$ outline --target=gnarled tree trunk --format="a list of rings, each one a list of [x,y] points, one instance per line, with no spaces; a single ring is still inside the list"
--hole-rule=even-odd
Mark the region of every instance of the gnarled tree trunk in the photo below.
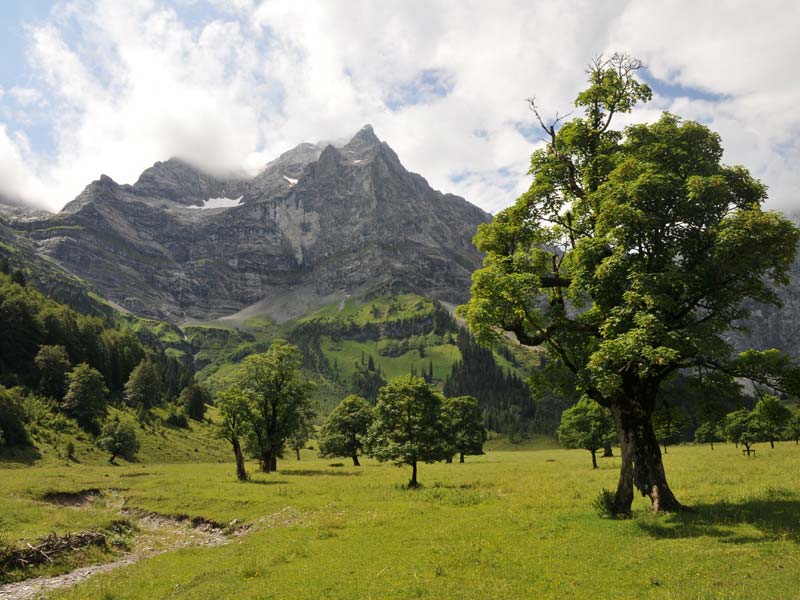
[[[651,421],[652,410],[648,410],[642,402],[628,396],[612,400],[611,406],[620,439],[622,462],[619,481],[615,499],[615,508],[619,514],[630,514],[635,487],[642,495],[650,498],[654,512],[673,512],[683,510],[683,506],[676,499],[667,482],[662,460],[660,446],[653,429]],[[645,404],[652,406],[652,401]]]
[[[244,458],[239,440],[237,438],[233,438],[232,442],[233,450],[235,455],[236,463],[237,478],[241,481],[247,481],[247,474],[245,468]]]
[[[360,464],[358,457],[357,452],[353,452],[352,457],[353,465],[357,467],[361,465]]]
[[[275,450],[271,448],[269,448],[262,451],[259,462],[260,471],[267,473],[276,471],[277,458],[277,454]]]

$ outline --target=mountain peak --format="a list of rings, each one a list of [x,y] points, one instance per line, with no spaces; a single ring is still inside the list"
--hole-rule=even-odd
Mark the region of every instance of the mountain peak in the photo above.
[[[376,146],[380,144],[380,141],[374,132],[372,125],[367,124],[362,127],[344,147],[345,148],[362,147],[360,148]]]

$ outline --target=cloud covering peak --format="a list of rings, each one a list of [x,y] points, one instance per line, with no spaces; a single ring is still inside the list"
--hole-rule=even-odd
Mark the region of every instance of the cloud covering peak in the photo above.
[[[799,208],[800,174],[794,167],[800,158],[800,78],[793,76],[800,45],[795,29],[800,13],[797,3],[776,1],[769,12],[751,3],[646,2],[468,1],[361,2],[213,0],[131,0],[64,0],[24,24],[22,63],[0,78],[0,194],[57,210],[103,171],[119,182],[131,182],[152,162],[176,155],[212,173],[239,171],[253,173],[298,142],[348,138],[365,123],[372,123],[410,169],[422,173],[437,188],[459,194],[492,213],[509,204],[528,186],[528,159],[538,142],[524,98],[535,95],[545,110],[567,112],[584,82],[583,66],[598,52],[623,50],[642,58],[649,67],[645,74],[657,95],[630,118],[651,121],[664,109],[705,123],[722,134],[726,162],[744,164],[771,187],[771,207]]]

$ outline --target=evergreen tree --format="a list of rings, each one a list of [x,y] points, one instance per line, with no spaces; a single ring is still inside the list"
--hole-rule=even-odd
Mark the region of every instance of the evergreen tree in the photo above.
[[[386,380],[381,372],[380,367],[376,368],[374,360],[370,353],[368,360],[362,359],[361,363],[356,364],[352,379],[352,388],[355,394],[364,398],[373,404],[377,401],[378,393],[379,389],[386,384]]]
[[[443,393],[448,397],[471,396],[477,399],[483,415],[484,424],[488,429],[502,433],[509,433],[510,427],[519,433],[532,428],[536,413],[536,405],[526,384],[510,371],[506,371],[497,365],[492,351],[479,345],[465,328],[461,328],[456,343],[462,357],[451,366],[451,371],[444,383]]]

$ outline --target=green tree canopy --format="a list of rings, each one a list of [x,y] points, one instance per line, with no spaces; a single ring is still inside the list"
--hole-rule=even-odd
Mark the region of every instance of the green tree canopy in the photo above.
[[[774,284],[786,284],[798,241],[798,229],[779,213],[761,210],[767,189],[743,167],[723,165],[720,137],[703,125],[665,113],[655,123],[631,125],[620,131],[611,127],[615,116],[650,98],[652,91],[635,77],[642,63],[623,54],[593,61],[588,71],[588,88],[576,97],[577,116],[546,122],[535,99],[529,103],[546,136],[546,147],[534,152],[531,161],[532,186],[511,207],[498,213],[490,224],[482,225],[474,241],[485,255],[484,266],[473,275],[471,301],[459,310],[479,339],[489,344],[508,330],[524,345],[543,346],[575,374],[580,391],[612,412],[621,435],[622,465],[614,504],[618,513],[629,513],[635,488],[651,499],[654,511],[682,509],[669,487],[651,420],[661,384],[676,371],[702,367],[736,375],[763,362],[763,353],[755,353],[751,365],[735,360],[723,334],[749,314],[744,300],[777,305]]]
[[[758,414],[753,411],[745,409],[739,409],[728,414],[723,423],[723,430],[726,438],[730,441],[744,446],[747,456],[751,454],[751,446],[755,443],[765,440],[764,428],[764,424]]]
[[[282,455],[284,445],[293,433],[310,421],[312,414],[312,408],[309,396],[310,386],[300,372],[301,356],[298,348],[279,338],[273,342],[267,352],[246,357],[235,373],[235,387],[247,393],[253,404],[250,414],[251,422],[250,446],[258,452],[261,470],[267,472],[276,470],[277,458]]]
[[[106,402],[109,391],[105,384],[103,376],[95,369],[86,363],[82,363],[73,368],[67,376],[68,385],[66,393],[61,403],[61,407],[64,412],[72,417],[85,429],[96,432],[98,422],[106,415]]]
[[[761,420],[763,433],[766,438],[770,443],[771,447],[774,448],[774,442],[782,438],[788,425],[792,418],[792,413],[775,395],[769,394],[764,394],[756,404],[754,411]]]
[[[148,357],[141,360],[131,373],[124,389],[125,399],[128,405],[141,410],[148,410],[161,403],[163,391],[163,384],[161,374],[156,363]]]
[[[689,415],[679,406],[674,405],[662,397],[657,402],[652,418],[653,426],[656,437],[663,447],[665,455],[667,452],[667,446],[671,444],[676,444],[680,442],[682,429],[686,426],[689,420]]]
[[[593,469],[598,468],[596,457],[596,451],[616,441],[617,437],[612,416],[609,410],[601,406],[594,401],[587,398],[581,398],[575,405],[563,412],[561,422],[557,432],[559,443],[566,448],[578,448],[587,450],[591,453]]]
[[[714,443],[724,440],[718,421],[705,421],[699,425],[695,431],[695,441],[698,443],[709,443],[713,451],[714,448]]]
[[[786,431],[788,438],[795,441],[796,445],[800,445],[800,412],[795,412],[787,425]]]
[[[133,460],[139,449],[139,442],[136,433],[135,424],[127,418],[120,419],[117,415],[113,418],[108,420],[103,426],[100,436],[97,441],[98,447],[110,453],[109,462],[114,463],[116,457],[120,456],[129,460]]]
[[[244,458],[240,441],[249,434],[251,426],[251,411],[253,404],[252,399],[247,392],[237,388],[230,388],[217,394],[216,404],[220,419],[217,424],[216,431],[219,437],[231,443],[236,463],[237,478],[241,481],[245,481],[248,477],[246,472]]]
[[[179,396],[178,402],[183,407],[184,411],[189,418],[199,421],[203,420],[206,410],[206,406],[210,401],[210,395],[207,389],[203,385],[196,383],[193,383],[183,388]]]
[[[448,453],[458,453],[462,464],[466,455],[478,455],[483,454],[483,445],[487,438],[487,433],[483,423],[482,413],[477,400],[470,396],[460,396],[445,399],[442,408],[442,419],[448,446]]]
[[[20,392],[20,388],[14,388],[10,389],[0,386],[0,429],[3,433],[4,441],[4,446],[28,446],[31,442],[28,432],[25,426],[27,419],[23,404],[24,398]]]
[[[319,436],[319,451],[321,456],[328,457],[347,457],[352,459],[354,466],[360,466],[358,456],[363,450],[365,438],[374,418],[373,409],[369,402],[365,399],[355,395],[351,395],[344,398],[331,412],[325,420],[320,429]]]
[[[370,455],[382,462],[391,461],[398,465],[408,465],[412,467],[412,474],[408,487],[418,487],[417,472],[417,462],[431,463],[445,458],[447,450],[445,433],[442,426],[441,414],[443,395],[434,390],[421,377],[409,376],[392,380],[379,391],[378,399],[375,409],[375,419],[369,430],[367,448]]]
[[[71,365],[69,356],[63,345],[41,345],[34,361],[39,373],[39,390],[44,395],[57,400],[62,400],[66,390],[66,375]]]

